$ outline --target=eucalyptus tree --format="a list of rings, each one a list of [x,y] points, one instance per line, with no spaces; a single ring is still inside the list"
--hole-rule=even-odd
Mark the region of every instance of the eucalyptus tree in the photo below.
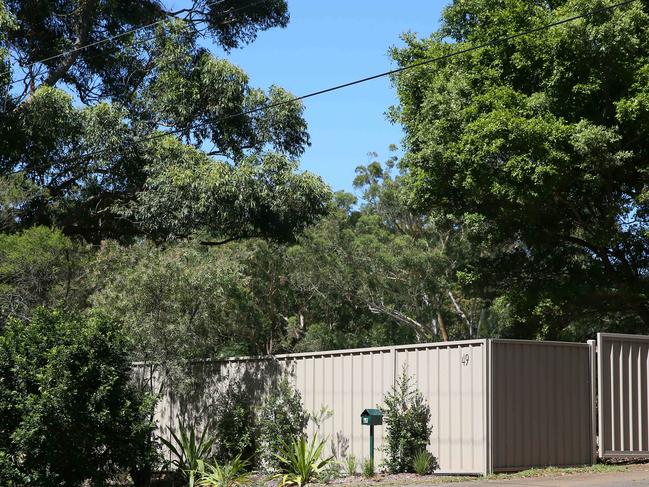
[[[291,94],[274,85],[266,90],[253,87],[244,71],[205,47],[210,40],[214,51],[226,52],[252,42],[261,30],[286,26],[290,18],[285,0],[235,2],[231,0],[195,0],[188,7],[173,11],[157,0],[52,0],[8,1],[3,2],[8,20],[0,26],[4,34],[2,45],[12,64],[10,90],[5,90],[0,157],[0,174],[7,177],[19,172],[41,192],[27,202],[18,218],[21,227],[41,224],[61,226],[65,232],[96,242],[107,237],[126,239],[152,228],[146,211],[136,212],[133,206],[150,204],[150,187],[160,192],[184,191],[182,198],[198,212],[204,200],[218,197],[215,187],[189,190],[190,182],[174,180],[167,191],[161,185],[177,160],[183,175],[198,182],[212,164],[210,181],[220,178],[218,192],[226,186],[231,194],[240,179],[257,178],[256,199],[243,210],[254,213],[257,203],[272,213],[283,210],[273,202],[276,186],[291,186],[297,193],[293,196],[310,202],[322,198],[323,204],[307,204],[284,229],[290,234],[325,211],[328,188],[316,177],[296,173],[296,161],[310,142],[301,104],[293,102]],[[243,228],[225,226],[223,217],[207,222],[203,218],[184,232],[207,231],[222,239],[252,232],[274,238],[273,230],[246,221]],[[191,158],[201,158],[200,173],[186,166]],[[228,213],[232,201],[221,198],[219,212]],[[166,239],[166,228],[154,228],[153,234]],[[246,203],[239,201],[233,212],[238,214]]]

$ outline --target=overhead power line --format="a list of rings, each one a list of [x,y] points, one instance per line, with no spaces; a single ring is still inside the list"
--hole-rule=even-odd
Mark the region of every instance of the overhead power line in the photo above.
[[[290,104],[371,81],[377,79],[401,73],[413,69],[431,64],[496,45],[507,41],[526,36],[592,16],[626,6],[639,1],[640,0],[626,0],[621,2],[600,8],[524,31],[494,39],[490,41],[454,51],[446,54],[408,65],[326,88],[279,102],[264,105],[234,114],[208,120],[195,126],[195,128],[203,127],[210,123],[253,114],[262,111],[281,107]],[[180,133],[181,129],[160,132],[137,139],[133,143],[140,143]],[[104,148],[71,158],[71,160],[92,157],[112,149]]]

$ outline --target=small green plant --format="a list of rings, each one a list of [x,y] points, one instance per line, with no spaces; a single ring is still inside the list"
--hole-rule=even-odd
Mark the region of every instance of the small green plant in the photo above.
[[[275,454],[279,464],[280,472],[270,477],[271,480],[280,480],[280,486],[291,486],[289,485],[303,486],[317,478],[320,473],[331,461],[333,457],[329,457],[323,460],[321,456],[325,443],[324,441],[319,441],[316,433],[309,444],[304,436],[296,438],[289,444],[284,444],[280,451],[280,454]]]
[[[301,396],[286,378],[283,378],[264,398],[257,417],[257,458],[259,467],[265,472],[275,472],[280,468],[275,454],[281,450],[284,439],[301,437],[304,433],[309,417],[303,406]]]
[[[213,408],[209,411],[212,419],[210,423],[211,429],[217,433],[217,440],[214,446],[214,459],[220,464],[225,465],[237,456],[251,460],[255,454],[255,421],[252,398],[238,379],[230,379],[222,393],[218,395]]]
[[[335,480],[339,479],[343,477],[343,464],[339,461],[332,459],[322,470],[318,476],[318,480],[322,483],[328,483]]]
[[[413,468],[416,474],[421,476],[429,474],[433,472],[437,467],[437,462],[435,457],[430,453],[426,450],[422,450],[416,454],[413,460]]]
[[[174,442],[160,436],[160,441],[164,444],[175,457],[172,463],[183,477],[189,483],[190,487],[194,486],[196,481],[204,469],[205,463],[210,457],[213,444],[216,439],[208,437],[208,430],[206,427],[198,438],[194,426],[187,428],[181,421],[179,429],[180,437],[172,429],[168,427],[169,432]]]
[[[197,485],[203,487],[236,487],[248,485],[252,483],[251,474],[246,470],[249,466],[249,462],[241,459],[241,455],[237,455],[229,462],[222,465],[216,464],[207,464],[200,468],[201,474]]]
[[[357,471],[357,461],[356,457],[352,454],[350,454],[345,457],[346,466],[348,475],[352,476],[356,475]]]
[[[383,448],[385,455],[384,465],[390,473],[413,472],[413,462],[417,454],[428,447],[432,430],[430,423],[430,408],[422,393],[418,390],[414,381],[407,373],[407,369],[404,367],[402,374],[384,399],[384,404],[381,408],[384,414],[385,430]]]
[[[375,471],[374,464],[370,459],[363,459],[362,466],[362,476],[366,478],[370,478],[374,476],[375,475]]]

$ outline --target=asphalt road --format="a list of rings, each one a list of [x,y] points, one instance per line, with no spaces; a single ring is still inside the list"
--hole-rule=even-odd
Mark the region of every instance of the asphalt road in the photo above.
[[[628,471],[607,473],[565,475],[565,476],[519,479],[478,481],[442,484],[439,484],[435,487],[632,487],[649,486],[649,465],[639,465],[630,467]],[[425,487],[425,483],[419,486],[413,484],[412,487]]]

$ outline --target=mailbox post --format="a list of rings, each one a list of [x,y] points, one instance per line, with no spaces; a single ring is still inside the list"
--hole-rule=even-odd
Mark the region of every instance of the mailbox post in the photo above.
[[[365,409],[361,414],[361,424],[370,427],[370,461],[373,467],[374,465],[374,426],[378,425],[382,425],[382,421],[383,415],[381,411],[377,409]]]

